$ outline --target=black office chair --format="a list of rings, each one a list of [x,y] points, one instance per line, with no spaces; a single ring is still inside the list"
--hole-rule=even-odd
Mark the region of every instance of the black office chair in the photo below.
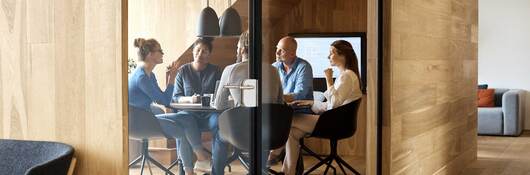
[[[34,175],[47,174],[65,175],[68,173],[74,153],[73,147],[62,143],[53,142],[37,141],[15,140],[8,140],[0,139],[0,174]]]
[[[167,174],[174,175],[170,170],[176,163],[172,163],[173,166],[170,166],[170,168],[166,168],[157,161],[150,156],[148,150],[148,139],[160,139],[175,138],[176,133],[185,133],[182,129],[176,126],[176,124],[172,121],[167,119],[157,118],[150,112],[140,108],[129,106],[129,136],[131,139],[140,140],[142,143],[142,151],[141,155],[130,163],[129,167],[137,163],[141,160],[142,161],[141,168],[141,174],[143,174],[144,166],[147,161],[151,162],[161,169]],[[184,174],[180,158],[176,160],[180,166],[179,173],[182,175]]]
[[[338,140],[345,139],[351,137],[355,134],[357,127],[357,114],[361,100],[359,99],[334,109],[327,111],[320,115],[314,130],[310,137],[322,138],[330,140],[330,146],[331,150],[329,155],[323,159],[303,144],[303,137],[301,140],[301,150],[305,151],[320,161],[306,172],[304,174],[309,174],[321,166],[325,164],[327,165],[324,174],[326,174],[330,167],[336,173],[335,169],[332,165],[333,160],[337,163],[344,174],[347,174],[343,167],[344,166],[357,175],[360,174],[340,157],[337,152],[337,148]],[[301,174],[303,171],[303,160],[301,154],[297,166],[297,174]]]
[[[250,149],[250,117],[251,107],[236,107],[224,111],[219,117],[219,126],[221,138],[231,144],[236,148],[233,155],[229,158],[229,162],[239,159],[243,166],[248,170],[249,166],[248,159],[242,152],[248,152]],[[293,111],[291,107],[281,104],[263,104],[262,109],[262,143],[265,147],[264,150],[269,150],[276,149],[284,145],[288,138],[291,126]],[[276,174],[278,173],[270,169],[269,170],[270,173]]]

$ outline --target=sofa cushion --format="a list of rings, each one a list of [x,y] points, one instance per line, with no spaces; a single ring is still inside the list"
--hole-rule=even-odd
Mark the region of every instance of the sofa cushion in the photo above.
[[[478,89],[477,97],[478,99],[478,106],[481,107],[494,107],[494,96],[495,90],[493,89]]]
[[[503,115],[502,108],[500,107],[494,107],[492,108],[478,108],[478,134],[503,135]]]

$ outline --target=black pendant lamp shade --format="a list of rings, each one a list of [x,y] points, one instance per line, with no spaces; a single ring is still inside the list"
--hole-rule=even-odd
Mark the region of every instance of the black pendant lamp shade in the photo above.
[[[237,11],[234,8],[230,7],[229,8],[225,10],[220,19],[219,23],[221,36],[227,37],[234,36],[238,37],[242,32],[242,27],[241,18]]]
[[[219,21],[218,17],[216,13],[210,6],[207,7],[201,11],[199,18],[198,32],[197,35],[199,37],[216,37],[220,35]]]

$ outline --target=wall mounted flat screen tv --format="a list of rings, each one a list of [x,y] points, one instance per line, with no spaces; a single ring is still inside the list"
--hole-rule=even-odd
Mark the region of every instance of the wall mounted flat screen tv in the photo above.
[[[298,44],[297,52],[297,56],[306,60],[311,64],[313,72],[314,82],[314,91],[326,91],[326,86],[324,74],[324,70],[330,66],[328,58],[330,50],[331,43],[337,40],[345,40],[351,43],[356,54],[359,68],[360,78],[362,85],[361,89],[364,94],[366,91],[366,35],[363,31],[358,33],[294,33],[288,35],[295,38]],[[338,77],[338,69],[334,67],[334,78]]]

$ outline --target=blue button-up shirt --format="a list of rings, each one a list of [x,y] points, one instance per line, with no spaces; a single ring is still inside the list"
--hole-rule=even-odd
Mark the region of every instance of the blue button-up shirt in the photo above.
[[[313,79],[312,68],[310,64],[306,60],[297,57],[294,62],[291,68],[288,72],[285,72],[283,62],[276,62],[271,65],[277,68],[279,74],[282,82],[283,92],[285,94],[293,93],[295,100],[313,100]]]

